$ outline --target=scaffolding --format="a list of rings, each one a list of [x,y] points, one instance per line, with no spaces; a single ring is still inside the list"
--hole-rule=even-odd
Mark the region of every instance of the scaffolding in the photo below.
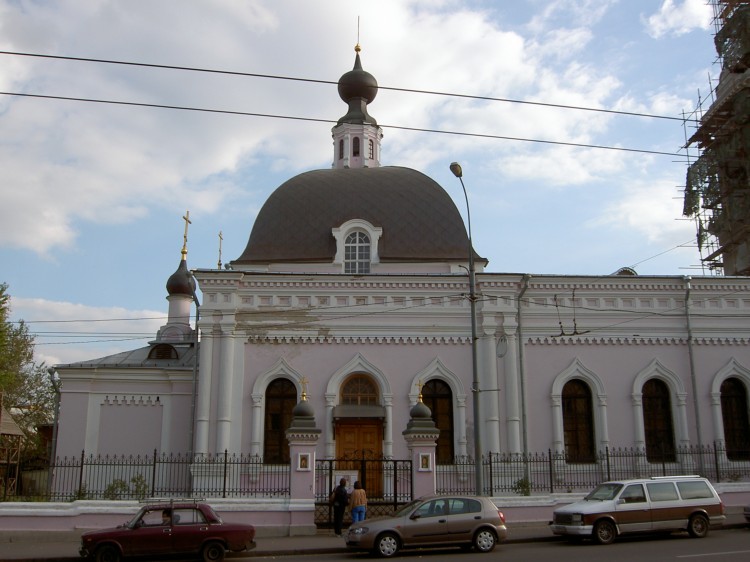
[[[704,111],[705,100],[699,100],[696,110],[685,117],[686,135],[688,126],[694,124],[696,130],[686,141],[689,162],[684,195],[683,215],[694,219],[697,227],[697,240],[703,264],[715,272],[730,275],[750,275],[750,117],[750,52],[750,1],[730,0],[712,0],[716,33],[714,40],[721,70],[719,82],[711,91],[709,107]],[[698,150],[698,158],[691,158],[690,148]]]

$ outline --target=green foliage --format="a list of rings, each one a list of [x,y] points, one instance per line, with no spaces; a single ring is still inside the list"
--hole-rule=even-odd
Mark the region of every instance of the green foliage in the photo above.
[[[44,364],[35,364],[34,359],[34,337],[29,334],[28,328],[24,322],[10,322],[11,302],[7,284],[0,284],[0,394],[2,394],[5,411],[11,415],[24,434],[22,445],[22,456],[26,459],[44,456],[45,452],[37,431],[37,426],[52,422],[55,400],[55,392]]]
[[[133,493],[137,500],[141,501],[145,499],[148,495],[149,491],[149,486],[144,476],[139,474],[133,477],[130,482],[133,486]]]
[[[129,495],[130,489],[127,483],[120,479],[114,479],[107,487],[103,493],[103,498],[109,500],[118,500],[124,494]]]
[[[520,495],[527,496],[531,496],[531,482],[526,478],[521,478],[514,483],[513,488],[514,492]]]

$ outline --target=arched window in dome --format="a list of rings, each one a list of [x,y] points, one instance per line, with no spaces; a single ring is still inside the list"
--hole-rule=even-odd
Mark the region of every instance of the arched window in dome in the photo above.
[[[157,344],[149,350],[148,359],[154,359],[161,360],[166,359],[170,360],[178,359],[178,354],[176,350],[172,345],[166,344]]]
[[[374,159],[374,142],[371,138],[368,142],[368,157],[370,160]]]
[[[360,155],[360,141],[359,137],[354,137],[352,143],[352,156],[357,157],[361,156]]]
[[[290,462],[289,446],[285,433],[291,423],[293,410],[297,402],[297,393],[295,385],[290,381],[284,378],[279,378],[272,381],[268,386],[265,393],[264,448],[263,463],[268,464],[286,464]]]
[[[345,158],[344,157],[344,140],[340,138],[339,143],[338,158],[341,159]]]
[[[361,274],[370,273],[370,238],[366,233],[359,231],[354,231],[346,237],[344,251],[344,272],[352,274]]]

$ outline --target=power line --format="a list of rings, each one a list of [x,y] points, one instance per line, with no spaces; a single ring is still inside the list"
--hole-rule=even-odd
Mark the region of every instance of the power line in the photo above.
[[[80,57],[9,51],[0,51],[0,54],[19,56],[104,64],[119,65],[207,73],[247,77],[292,81],[332,85],[338,85],[337,81],[315,79],[233,71],[183,66],[169,65]],[[385,86],[378,85],[378,90],[384,90],[478,100],[511,103],[582,111],[606,113],[610,114],[685,122],[685,117],[678,117],[627,111],[541,102],[446,92]]]
[[[283,115],[236,111],[173,105],[88,98],[48,95],[13,92],[0,92],[0,95],[45,99],[140,107],[220,114],[281,119],[319,123],[336,124],[336,120]],[[479,138],[535,143],[584,148],[597,149],[675,157],[681,157],[679,153],[591,144],[516,137],[435,129],[430,129],[381,124],[380,127],[409,131],[455,135]]]

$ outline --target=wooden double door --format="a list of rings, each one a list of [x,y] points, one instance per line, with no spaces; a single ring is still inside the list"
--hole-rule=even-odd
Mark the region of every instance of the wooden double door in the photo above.
[[[337,470],[346,470],[357,471],[358,476],[364,487],[369,498],[381,497],[383,490],[383,469],[382,464],[383,452],[382,448],[383,438],[383,423],[381,419],[373,418],[365,418],[363,419],[340,419],[336,421],[334,434],[336,447]]]

